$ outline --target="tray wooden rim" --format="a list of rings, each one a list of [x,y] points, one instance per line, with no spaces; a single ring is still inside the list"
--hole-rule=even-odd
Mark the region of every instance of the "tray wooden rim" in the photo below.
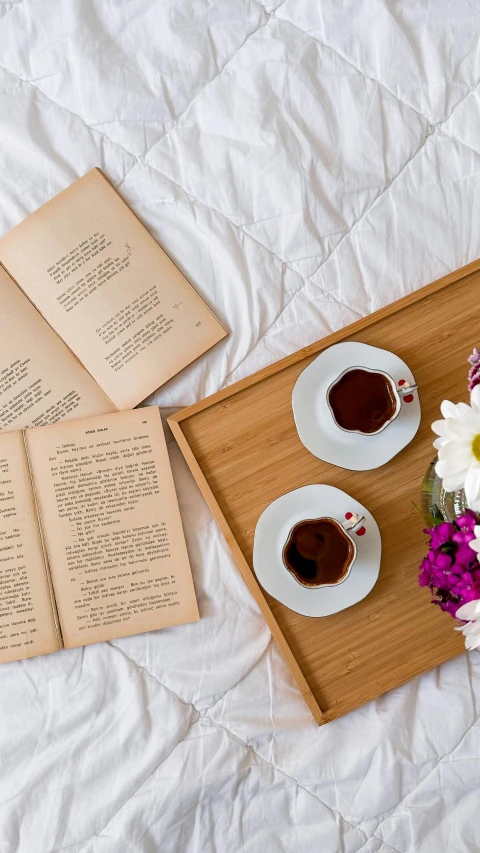
[[[294,364],[329,347],[338,342],[415,303],[419,302],[445,288],[480,271],[480,258],[417,290],[369,315],[317,341],[213,394],[198,402],[187,407],[168,417],[168,423],[198,486],[221,530],[247,586],[255,599],[288,666],[314,718],[319,725],[327,721],[304,676],[264,596],[261,588],[251,568],[239,546],[182,429],[182,422],[256,384]]]

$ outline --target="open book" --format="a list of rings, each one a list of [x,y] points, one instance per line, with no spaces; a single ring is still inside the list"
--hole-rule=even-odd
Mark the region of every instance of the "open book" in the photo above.
[[[199,616],[185,542],[159,410],[148,407],[0,435],[0,662],[16,660],[197,620]]]
[[[0,431],[21,428],[132,408],[226,335],[226,331],[98,169],[94,169],[18,225],[0,240]]]

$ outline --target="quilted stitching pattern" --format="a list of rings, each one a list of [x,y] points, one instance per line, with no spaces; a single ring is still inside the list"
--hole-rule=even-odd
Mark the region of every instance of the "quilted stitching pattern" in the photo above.
[[[0,3],[0,234],[94,165],[101,165],[148,227],[233,332],[225,346],[203,358],[151,399],[164,407],[185,405],[479,256],[480,11],[468,1],[397,4],[384,0],[279,0],[136,0],[106,4],[96,0],[14,0]],[[0,853],[150,853],[317,851],[355,853],[463,853],[480,849],[476,804],[479,778],[479,655],[462,656],[320,730],[312,721],[174,443],[169,445],[203,619],[200,623],[0,668]]]

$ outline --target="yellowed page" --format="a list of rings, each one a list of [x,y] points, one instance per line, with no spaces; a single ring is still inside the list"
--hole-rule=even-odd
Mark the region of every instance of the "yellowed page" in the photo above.
[[[67,648],[116,638],[197,620],[198,612],[193,583],[159,410],[155,407],[135,410],[27,431],[26,438],[41,516],[64,643]]]
[[[30,480],[22,432],[13,432],[0,435],[0,663],[44,654],[58,650],[61,645],[56,629],[33,493]]]
[[[225,330],[176,267],[153,239],[98,169],[94,169],[21,223],[0,241],[0,260],[43,315],[120,410],[133,407],[225,336]]]
[[[55,422],[62,419],[69,419],[115,411],[114,405],[50,327],[6,272],[0,266],[0,431],[12,430]]]

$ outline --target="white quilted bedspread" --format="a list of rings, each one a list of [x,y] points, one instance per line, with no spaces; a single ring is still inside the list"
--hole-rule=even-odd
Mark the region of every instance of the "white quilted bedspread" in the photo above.
[[[0,234],[97,164],[232,331],[230,338],[151,398],[166,409],[194,401],[480,256],[480,5],[467,0],[249,0],[0,0]],[[462,656],[319,730],[312,721],[176,447],[169,443],[203,619],[197,624],[0,667],[0,853],[338,853],[473,853],[480,850],[479,794],[480,776],[480,656]]]

